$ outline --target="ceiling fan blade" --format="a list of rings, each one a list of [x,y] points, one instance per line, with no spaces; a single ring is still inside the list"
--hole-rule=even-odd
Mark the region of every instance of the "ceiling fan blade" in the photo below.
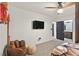
[[[71,6],[75,4],[75,2],[70,2],[72,3],[66,3],[64,7],[65,8]]]
[[[50,9],[54,9],[58,7],[44,7]]]

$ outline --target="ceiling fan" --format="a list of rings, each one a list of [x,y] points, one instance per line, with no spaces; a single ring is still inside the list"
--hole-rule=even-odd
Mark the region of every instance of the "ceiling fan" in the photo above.
[[[66,8],[70,6],[74,5],[74,2],[67,3],[65,2],[58,2],[57,5],[59,6],[55,7],[52,7],[48,6],[50,7],[46,7],[44,8],[51,9],[57,9],[57,13],[62,13],[64,8]]]

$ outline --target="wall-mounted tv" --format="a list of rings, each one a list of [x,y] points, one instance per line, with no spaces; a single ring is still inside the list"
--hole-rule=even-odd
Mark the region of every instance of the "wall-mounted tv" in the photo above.
[[[33,21],[33,29],[44,29],[44,22],[42,21]]]

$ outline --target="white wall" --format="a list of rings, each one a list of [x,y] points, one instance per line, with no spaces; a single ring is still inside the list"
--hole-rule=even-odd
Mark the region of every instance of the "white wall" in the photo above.
[[[14,6],[9,5],[10,20],[10,31],[11,39],[14,40],[24,40],[29,44],[37,44],[48,41],[53,39],[52,34],[51,27],[52,29],[52,21],[51,17],[48,17],[44,15],[30,11],[21,9],[19,8],[17,8]],[[32,22],[33,20],[37,20],[44,21],[44,26],[45,24],[44,29],[37,29],[39,30],[32,29]],[[39,41],[38,40],[39,37],[43,38]]]
[[[0,24],[0,55],[2,55],[3,51],[4,48],[7,43],[7,29],[6,31],[7,28],[5,24]]]

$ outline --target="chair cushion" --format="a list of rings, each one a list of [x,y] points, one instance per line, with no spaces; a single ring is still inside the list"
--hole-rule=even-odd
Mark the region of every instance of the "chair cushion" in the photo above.
[[[16,48],[19,48],[20,46],[20,42],[17,40],[15,40],[15,44]]]
[[[16,48],[14,41],[10,41],[10,43],[9,47],[12,48]]]
[[[22,50],[24,49],[18,48],[8,48],[7,51],[8,56],[21,56],[25,55],[24,51]]]
[[[21,40],[19,45],[21,46],[19,47],[25,47],[25,41],[23,40]]]

